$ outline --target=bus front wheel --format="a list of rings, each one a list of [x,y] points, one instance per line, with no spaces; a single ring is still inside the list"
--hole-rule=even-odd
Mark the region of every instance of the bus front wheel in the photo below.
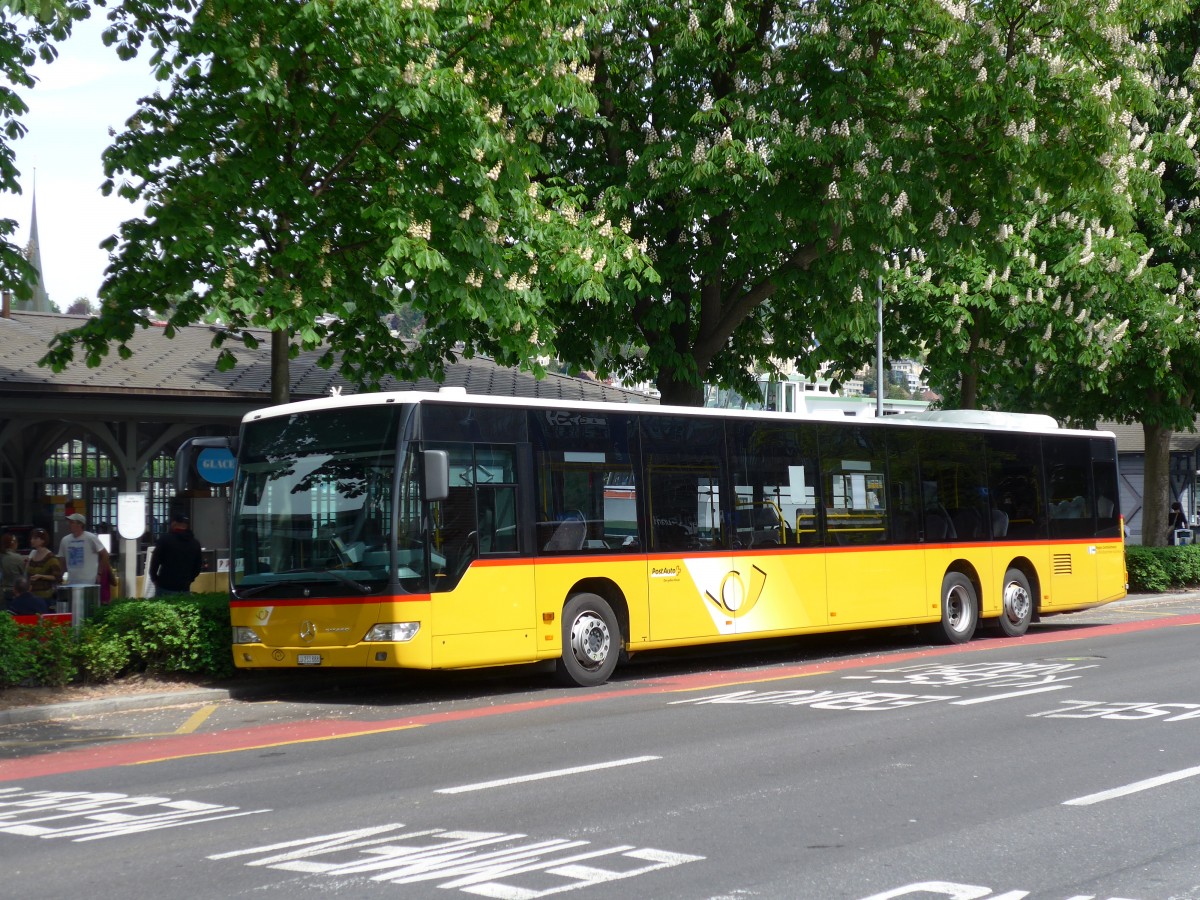
[[[562,624],[562,654],[556,665],[556,676],[561,683],[574,686],[595,686],[605,683],[615,670],[622,642],[618,622],[609,604],[597,594],[581,593],[570,598],[563,609]]]
[[[1002,610],[998,621],[1001,632],[1006,636],[1018,637],[1026,633],[1032,620],[1034,603],[1032,592],[1027,577],[1018,569],[1013,568],[1007,570],[1004,578],[1002,594]]]
[[[940,637],[945,641],[952,644],[960,644],[968,642],[973,636],[978,622],[978,598],[973,583],[964,575],[958,572],[948,572],[944,577],[941,590],[941,619],[937,630]]]

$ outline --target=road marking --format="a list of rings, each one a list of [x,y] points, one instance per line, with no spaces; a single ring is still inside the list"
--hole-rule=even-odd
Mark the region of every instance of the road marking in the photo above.
[[[351,878],[398,885],[435,884],[438,888],[503,900],[530,900],[625,879],[700,860],[706,857],[625,844],[598,847],[584,840],[565,838],[537,839],[524,834],[431,828],[411,830],[401,822],[212,855],[211,860],[256,857],[244,861],[244,865],[336,879],[343,888]]]
[[[642,756],[631,758],[549,771],[449,788],[437,789],[435,793],[446,794],[457,794],[571,775],[659,760],[661,756]]]
[[[162,797],[105,792],[58,791],[26,791],[21,788],[0,789],[0,833],[47,839],[63,839],[75,842],[92,841],[266,813],[269,809],[245,810],[232,806]]]
[[[159,763],[168,761],[252,750],[263,750],[283,746],[292,746],[305,743],[314,743],[351,737],[360,737],[406,730],[423,726],[417,724],[407,724],[379,727],[354,728],[333,734],[326,734],[309,737],[299,737],[282,740],[242,744],[231,747],[221,747],[213,749],[196,749],[145,759],[128,760],[124,765],[142,765]]]
[[[132,743],[123,735],[118,746],[84,747],[12,759],[0,759],[0,784],[24,779],[225,752],[260,749],[310,741],[349,738],[424,725],[435,725],[579,704],[686,691],[705,691],[738,683],[797,678],[819,673],[831,673],[990,651],[1003,647],[1065,643],[1183,626],[1200,625],[1200,614],[1173,619],[1159,619],[1116,625],[1106,625],[1037,634],[1002,640],[982,640],[959,645],[785,666],[773,669],[768,677],[739,678],[721,670],[666,677],[623,689],[612,685],[592,692],[577,692],[530,701],[441,712],[428,712],[378,723],[375,728],[364,729],[347,722],[318,719],[208,733],[154,737],[142,743]],[[184,749],[174,751],[175,742]]]
[[[1183,770],[1132,783],[1128,785],[1065,801],[1061,805],[1086,806],[1150,789],[1200,775],[1200,766]]]
[[[1069,688],[1073,685],[1054,685],[1026,690],[969,699],[965,700],[953,701],[951,705],[971,705],[1035,694],[1051,691],[1055,691]]]
[[[192,733],[218,708],[218,704],[209,704],[197,711],[173,733],[177,734],[188,734]]]
[[[53,747],[80,743],[93,744],[105,742],[144,740],[175,735],[185,735],[194,733],[218,708],[218,704],[209,704],[192,714],[183,724],[173,731],[165,732],[136,733],[126,735],[90,736],[83,738],[61,738],[37,742],[25,741],[0,741],[0,748],[15,747],[26,748],[44,746]]]

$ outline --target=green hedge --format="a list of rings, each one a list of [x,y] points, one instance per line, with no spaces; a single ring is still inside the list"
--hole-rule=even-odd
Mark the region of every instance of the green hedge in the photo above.
[[[214,593],[146,599],[119,599],[102,609],[79,630],[54,624],[18,625],[8,616],[0,615],[0,688],[17,685],[42,685],[59,686],[75,682],[101,683],[138,673],[190,675],[224,679],[233,675],[228,594]]]
[[[1137,593],[1154,593],[1191,588],[1200,586],[1200,545],[1160,547],[1128,546],[1126,556],[1129,579],[1129,591]]]

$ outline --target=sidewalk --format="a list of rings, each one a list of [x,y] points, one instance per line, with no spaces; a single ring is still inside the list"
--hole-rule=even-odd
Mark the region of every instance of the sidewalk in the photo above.
[[[163,708],[173,706],[216,702],[229,699],[234,693],[228,688],[189,688],[179,690],[156,692],[138,692],[74,701],[52,702],[41,705],[21,706],[0,710],[0,726],[65,719],[123,711]]]

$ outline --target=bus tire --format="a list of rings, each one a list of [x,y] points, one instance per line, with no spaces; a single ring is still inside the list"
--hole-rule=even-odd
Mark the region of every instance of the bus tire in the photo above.
[[[605,683],[614,671],[623,644],[617,619],[610,606],[602,597],[592,593],[580,593],[571,597],[564,606],[562,617],[562,654],[556,665],[556,677],[561,683],[571,686],[595,686]]]
[[[1034,602],[1031,588],[1025,575],[1020,569],[1010,568],[1005,573],[1002,590],[1002,607],[998,625],[1003,635],[1010,637],[1018,637],[1025,634],[1033,618]]]
[[[962,644],[970,641],[974,634],[978,621],[978,599],[976,590],[970,579],[961,573],[952,571],[946,574],[942,582],[940,603],[941,617],[936,633],[944,641],[951,644]]]

